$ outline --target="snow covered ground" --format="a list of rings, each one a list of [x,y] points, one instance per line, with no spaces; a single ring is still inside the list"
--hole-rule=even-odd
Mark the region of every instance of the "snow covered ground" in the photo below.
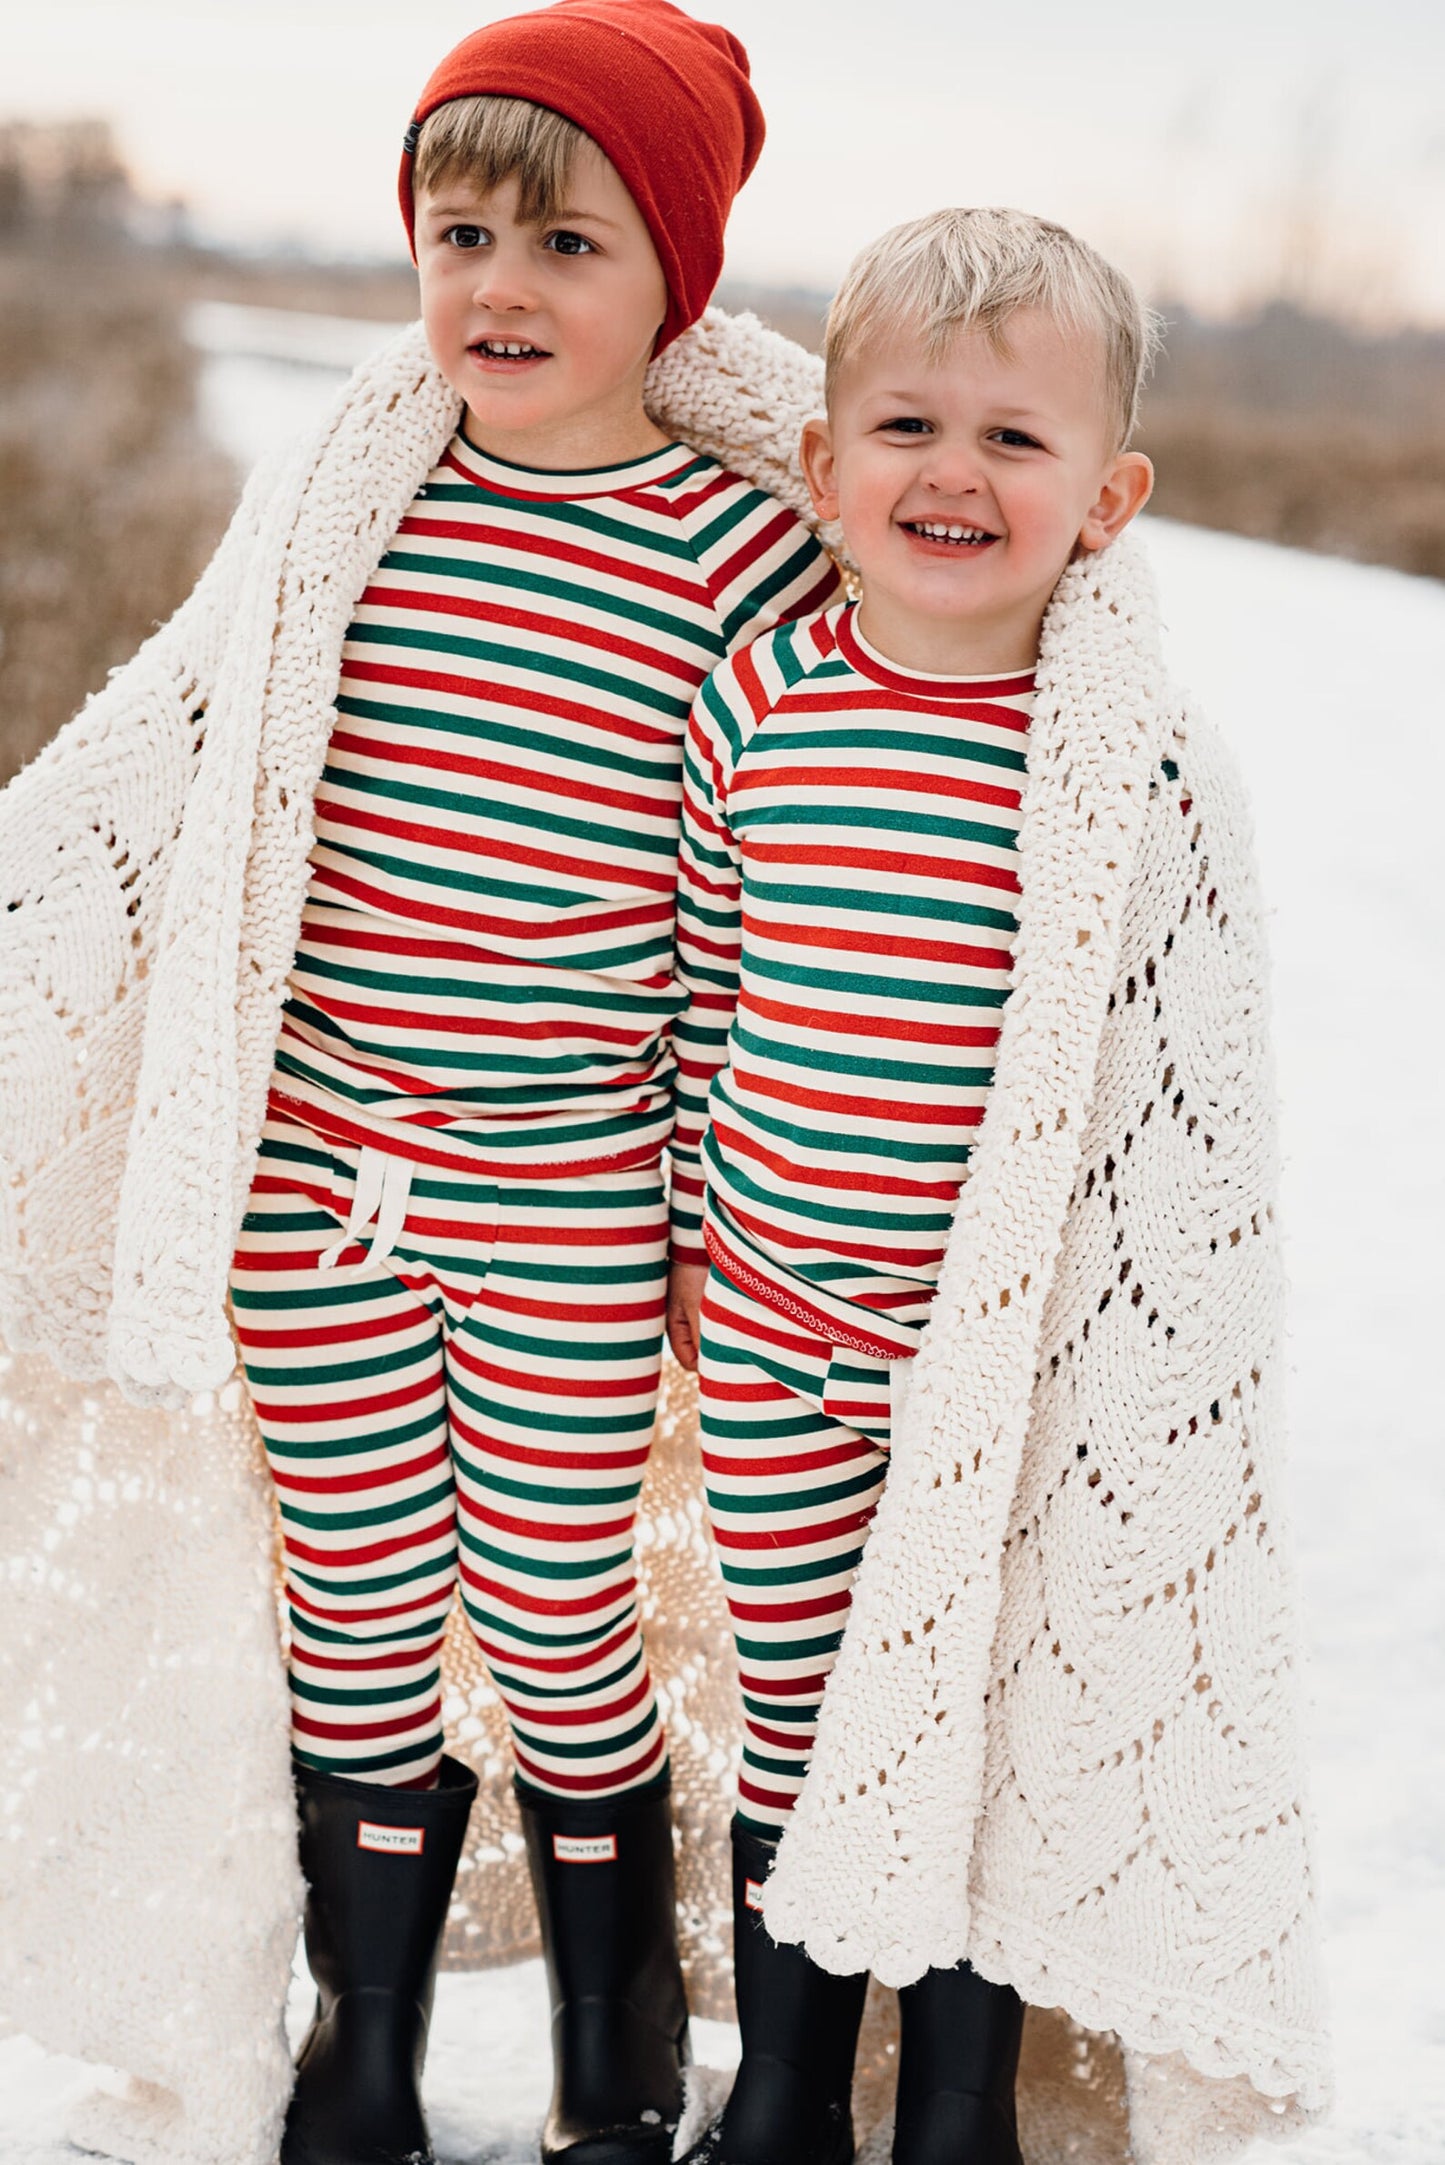
[[[1445,1573],[1445,1425],[1427,1354],[1441,1310],[1445,1159],[1440,1147],[1442,899],[1441,808],[1445,803],[1445,585],[1149,521],[1175,668],[1230,738],[1252,787],[1273,938],[1286,1156],[1285,1217],[1293,1284],[1292,1349],[1295,1510],[1309,1652],[1319,1853],[1338,2049],[1339,2101],[1332,2123],[1266,2156],[1283,2165],[1440,2165],[1445,2156]],[[530,2165],[547,2086],[545,1992],[539,1964],[515,1971],[442,1977],[427,2082],[434,2134],[446,2165]],[[264,312],[210,309],[192,323],[208,361],[205,414],[217,438],[242,464],[322,410],[344,366],[378,340],[378,326],[260,322]],[[68,2106],[94,2075],[16,2038],[0,2045],[0,2165],[75,2165],[63,2132]],[[727,2029],[700,2025],[699,2058],[724,2065],[735,2049]],[[1374,749],[1395,746],[1381,794],[1372,782]],[[304,2023],[306,1993],[298,1984],[291,2013]]]

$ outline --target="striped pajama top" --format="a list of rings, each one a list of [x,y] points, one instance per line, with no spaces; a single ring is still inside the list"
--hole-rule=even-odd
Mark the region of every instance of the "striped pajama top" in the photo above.
[[[987,1101],[1016,935],[1016,852],[1034,676],[959,680],[906,671],[878,656],[860,635],[852,606],[838,606],[806,623],[777,630],[717,670],[693,707],[685,764],[678,960],[691,1000],[685,1025],[716,1072],[703,1151],[709,1253],[730,1280],[840,1343],[887,1358],[912,1351],[940,1266],[949,1227]]]
[[[672,976],[682,743],[690,703],[709,670],[758,632],[835,600],[839,586],[828,557],[791,511],[681,444],[613,468],[573,474],[522,469],[483,453],[458,433],[416,496],[358,606],[344,646],[334,728],[315,802],[315,835],[297,955],[288,980],[271,1105],[334,1139],[507,1179],[625,1168],[657,1157],[673,1126],[673,1021],[684,999]],[[700,1259],[699,1117],[672,1139],[678,1249]]]

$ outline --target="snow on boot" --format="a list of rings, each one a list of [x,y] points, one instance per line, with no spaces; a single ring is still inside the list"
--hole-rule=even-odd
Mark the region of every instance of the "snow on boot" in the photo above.
[[[665,2165],[683,2106],[682,2070],[687,2054],[687,2012],[676,1934],[674,1853],[669,1781],[600,1800],[568,1801],[516,1782],[552,2000],[554,2087],[541,2145],[546,2165]]]
[[[307,1961],[319,1992],[315,2017],[298,2057],[296,2081],[281,2144],[280,2165],[435,2165],[419,2092],[441,1938],[477,1779],[469,1769],[444,1756],[436,1790],[404,1790],[297,1767],[301,1867],[308,1886],[304,1928]]]
[[[772,1864],[775,1845],[743,1831],[733,1823],[733,1888],[735,1997],[743,2051],[736,2079],[722,2116],[688,2152],[683,2165],[849,2165],[855,2153],[850,2102],[855,2054],[868,1980],[866,1973],[839,1977],[822,1970],[800,1948],[775,1942],[763,1923],[757,1896]]]
[[[1023,2003],[1010,1986],[989,1983],[965,1961],[948,1970],[933,1969],[899,1993],[901,2035],[893,2165],[1022,2165],[1016,2126],[1014,2090],[1024,2015]]]

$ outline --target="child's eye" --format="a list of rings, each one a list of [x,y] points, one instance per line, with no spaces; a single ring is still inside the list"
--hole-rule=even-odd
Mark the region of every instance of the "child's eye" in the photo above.
[[[922,417],[905,415],[892,418],[879,425],[884,432],[911,434],[922,434],[930,431],[932,425]]]
[[[572,230],[564,229],[549,233],[542,245],[559,254],[573,256],[596,252],[594,244],[586,237]]]
[[[1009,428],[993,431],[994,439],[1011,448],[1039,448],[1038,440],[1021,430]]]
[[[471,251],[482,246],[488,237],[485,230],[479,226],[470,224],[457,224],[448,228],[443,235],[443,241],[460,250]]]

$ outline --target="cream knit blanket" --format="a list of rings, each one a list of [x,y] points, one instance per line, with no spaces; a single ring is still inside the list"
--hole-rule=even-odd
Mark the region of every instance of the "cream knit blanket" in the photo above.
[[[769,1919],[822,1961],[891,1983],[967,1954],[1125,2046],[1136,2165],[1202,2165],[1321,2106],[1328,2082],[1294,1703],[1298,1685],[1277,1416],[1279,1274],[1263,947],[1239,787],[1217,741],[1169,692],[1137,542],[1130,538],[1065,573],[1045,626],[1019,872],[1023,891],[1013,990],[992,1092],[794,1830],[768,1888]],[[155,1409],[123,1481],[107,1466],[104,1389],[64,1480],[85,1487],[83,1512],[57,1494],[41,1395],[5,1443],[12,1524],[34,1535],[6,1557],[17,1600],[0,1695],[5,1764],[4,2011],[56,2045],[122,2062],[151,2085],[91,2136],[126,2156],[261,2165],[271,2156],[287,2084],[277,2024],[296,1900],[263,1484],[236,1408],[185,1408],[231,1375],[226,1269],[252,1169],[310,847],[310,810],[356,598],[457,419],[455,401],[411,331],[358,372],[324,430],[250,486],[192,600],[0,799],[0,860],[10,908],[0,987],[0,1317],[10,1342]],[[751,321],[712,313],[661,361],[648,401],[669,430],[804,508],[794,460],[798,423],[819,404],[818,364]]]

